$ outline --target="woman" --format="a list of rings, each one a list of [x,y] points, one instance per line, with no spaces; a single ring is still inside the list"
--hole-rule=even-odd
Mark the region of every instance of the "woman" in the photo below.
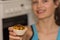
[[[55,12],[59,5],[59,0],[32,0],[32,8],[35,15],[36,15],[37,18],[38,18],[37,22],[31,26],[30,27],[29,26],[27,32],[25,33],[25,35],[23,35],[22,37],[17,36],[13,31],[13,28],[12,27],[9,27],[9,34],[10,34],[9,37],[10,40],[60,40],[60,28],[59,25],[56,24],[57,22],[56,21],[59,19],[59,16],[57,16],[55,15]],[[59,14],[57,13],[57,14]],[[55,23],[56,22],[56,23]]]

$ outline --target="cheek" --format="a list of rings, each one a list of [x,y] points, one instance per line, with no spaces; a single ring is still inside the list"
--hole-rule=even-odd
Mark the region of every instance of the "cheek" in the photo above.
[[[45,4],[45,8],[48,10],[51,10],[52,6],[51,4]]]
[[[51,13],[50,14],[54,12],[55,8],[54,9],[54,4],[48,3],[50,4],[45,4],[45,7],[47,11],[47,13]]]
[[[36,7],[36,5],[32,5],[32,9],[34,10],[38,9]]]
[[[36,5],[33,5],[32,8],[35,15],[36,13],[37,8]]]

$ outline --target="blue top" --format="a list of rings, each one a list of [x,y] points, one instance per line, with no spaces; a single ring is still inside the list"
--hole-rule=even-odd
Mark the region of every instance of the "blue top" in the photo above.
[[[31,40],[38,40],[38,32],[37,32],[35,24],[32,25],[33,32],[33,36]],[[56,40],[60,40],[60,26],[59,28],[57,38]]]

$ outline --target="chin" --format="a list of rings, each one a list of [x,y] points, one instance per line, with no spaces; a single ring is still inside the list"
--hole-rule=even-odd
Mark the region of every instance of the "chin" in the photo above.
[[[43,17],[38,17],[38,19],[46,19]]]
[[[38,19],[44,19],[48,17],[45,16],[37,16]]]

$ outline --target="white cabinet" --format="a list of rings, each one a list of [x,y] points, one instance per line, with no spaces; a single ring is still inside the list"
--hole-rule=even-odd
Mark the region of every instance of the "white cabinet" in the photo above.
[[[31,10],[31,2],[27,0],[21,0],[17,1],[3,1],[3,4],[4,14],[3,18],[8,17],[16,16],[19,15],[27,13]]]

